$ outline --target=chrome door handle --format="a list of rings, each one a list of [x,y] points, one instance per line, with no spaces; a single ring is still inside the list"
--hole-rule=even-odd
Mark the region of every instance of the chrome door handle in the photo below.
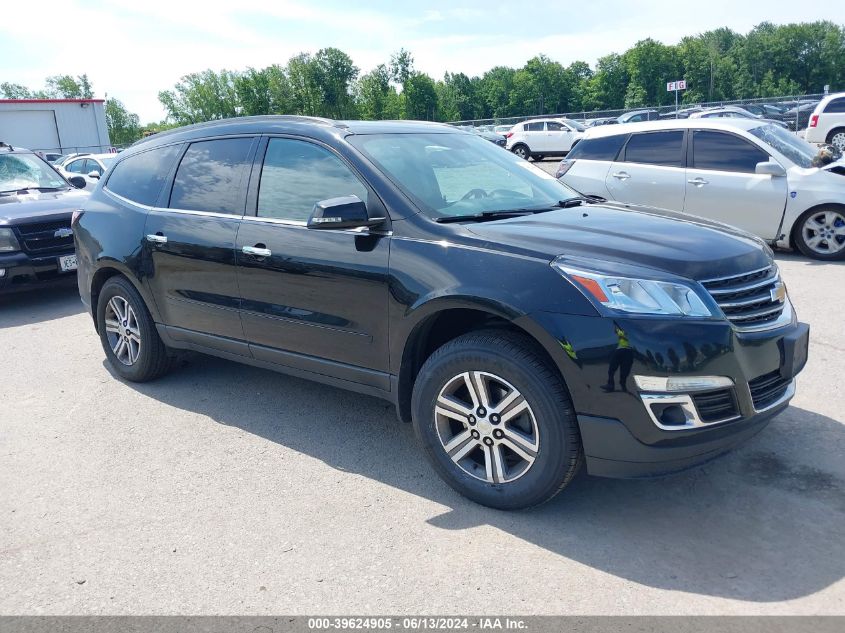
[[[147,234],[146,237],[147,241],[152,242],[158,244],[166,244],[168,240],[166,236],[158,234]]]
[[[630,175],[626,172],[619,172],[612,174],[612,176],[620,180],[625,180],[630,178]]]
[[[692,184],[698,187],[700,187],[704,185],[709,184],[706,180],[700,177],[696,177],[698,178],[688,180],[688,183]]]
[[[250,255],[257,257],[269,257],[273,254],[270,249],[259,247],[244,246],[241,251],[245,254]]]

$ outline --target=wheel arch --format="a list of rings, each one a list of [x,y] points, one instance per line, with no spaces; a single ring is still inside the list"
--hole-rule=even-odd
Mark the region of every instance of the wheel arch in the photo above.
[[[131,273],[129,269],[114,260],[108,260],[101,263],[91,277],[90,288],[91,314],[94,321],[95,329],[97,329],[97,308],[100,292],[107,281],[111,278],[116,276],[120,276],[128,280],[138,292],[146,305],[154,321],[159,320],[155,304],[151,299],[146,290],[137,278]]]
[[[831,129],[827,134],[825,138],[825,143],[830,143],[834,135],[840,132],[845,132],[845,125],[838,125]]]
[[[466,333],[483,330],[499,330],[518,333],[530,337],[537,353],[562,380],[567,391],[566,382],[558,364],[542,340],[542,328],[525,315],[520,315],[508,306],[489,302],[482,302],[466,298],[451,298],[447,300],[435,300],[420,308],[422,312],[413,324],[402,348],[396,387],[396,401],[399,418],[404,422],[411,422],[411,398],[416,377],[425,362],[435,350],[450,341]]]

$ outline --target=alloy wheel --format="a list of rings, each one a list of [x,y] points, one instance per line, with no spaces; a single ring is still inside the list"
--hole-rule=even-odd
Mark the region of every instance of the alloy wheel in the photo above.
[[[511,384],[502,378],[487,372],[474,371],[460,373],[447,381],[437,397],[435,408],[435,419],[437,434],[443,449],[455,464],[468,475],[489,483],[507,483],[522,477],[534,464],[539,448],[539,430],[533,411],[524,396]]]
[[[841,131],[836,133],[832,136],[830,140],[830,144],[834,146],[841,151],[845,151],[845,131]]]
[[[813,252],[823,255],[833,255],[845,249],[845,215],[841,212],[830,210],[824,210],[807,217],[801,229],[804,242]]]
[[[520,158],[525,159],[527,159],[528,155],[528,154],[525,148],[520,146],[513,150],[516,155]]]
[[[105,311],[105,329],[109,344],[115,357],[124,365],[131,366],[137,362],[141,349],[141,340],[140,329],[136,313],[128,301],[119,295],[115,295],[108,301]]]

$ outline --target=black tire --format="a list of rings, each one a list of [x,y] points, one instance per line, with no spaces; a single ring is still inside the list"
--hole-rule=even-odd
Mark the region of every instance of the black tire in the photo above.
[[[521,334],[491,330],[465,334],[447,343],[433,353],[423,366],[415,382],[412,399],[413,426],[427,457],[441,477],[458,492],[479,504],[503,510],[524,509],[544,503],[556,495],[572,480],[582,463],[582,446],[575,413],[564,385],[557,372],[540,358],[533,340]],[[493,483],[471,475],[448,455],[439,434],[435,405],[440,394],[461,372],[485,372],[503,378],[521,393],[533,413],[537,430],[537,447],[535,460],[518,478],[502,483]],[[472,430],[470,424],[481,426],[480,420],[465,424],[466,430]]]
[[[845,152],[845,128],[836,128],[829,133],[825,142],[836,147],[841,151]]]
[[[156,379],[168,371],[172,363],[172,358],[169,351],[159,336],[152,318],[142,298],[130,281],[120,275],[107,280],[100,292],[97,304],[97,328],[105,354],[114,371],[124,379],[134,382],[146,382]],[[128,303],[134,313],[141,342],[138,350],[137,359],[129,365],[119,360],[112,348],[106,325],[106,314],[110,301],[116,297]]]
[[[835,252],[829,253],[821,252],[808,244],[804,232],[805,225],[815,217],[819,217],[826,212],[831,212],[838,215],[843,220],[845,220],[845,208],[833,206],[831,207],[821,207],[809,210],[800,216],[796,222],[793,232],[793,242],[800,252],[806,256],[817,260],[826,261],[835,261],[845,259],[845,247]]]
[[[531,157],[531,153],[529,147],[521,143],[514,146],[511,151],[518,156],[523,159],[527,160]]]

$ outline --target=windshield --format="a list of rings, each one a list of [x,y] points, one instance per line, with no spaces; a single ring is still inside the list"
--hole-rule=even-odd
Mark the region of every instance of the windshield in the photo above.
[[[577,131],[582,132],[587,129],[582,124],[577,121],[569,119],[562,119],[566,124]]]
[[[379,167],[423,212],[435,219],[440,218],[519,209],[540,210],[556,206],[563,200],[579,197],[577,193],[526,161],[477,136],[458,134],[420,133],[416,134],[384,134],[351,136],[348,140]]]
[[[748,130],[750,133],[782,154],[791,161],[802,168],[809,168],[813,166],[813,160],[818,152],[817,148],[797,136],[778,126],[768,124]]]
[[[55,189],[68,188],[67,182],[52,168],[33,154],[19,153],[0,154],[0,192],[16,191],[31,188]]]

